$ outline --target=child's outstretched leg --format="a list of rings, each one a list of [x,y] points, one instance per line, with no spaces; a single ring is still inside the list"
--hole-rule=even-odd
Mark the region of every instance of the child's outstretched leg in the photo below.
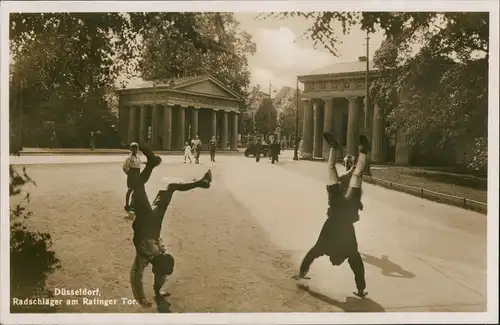
[[[133,181],[132,206],[135,210],[138,209],[145,209],[149,210],[151,209],[148,197],[145,189],[145,185],[149,179],[151,175],[153,169],[161,163],[161,159],[158,155],[157,157],[148,146],[144,144],[140,144],[139,148],[144,154],[147,158],[147,162],[146,165],[137,178]]]
[[[211,170],[208,170],[201,179],[192,182],[180,183],[171,183],[167,185],[166,189],[159,191],[153,202],[152,207],[155,212],[161,218],[163,218],[166,211],[171,200],[172,196],[175,191],[187,191],[196,188],[209,188],[212,180]]]
[[[362,175],[366,174],[370,175],[368,157],[367,158],[368,143],[368,139],[364,136],[360,136],[359,141],[359,152],[357,160],[356,165],[352,174],[348,189],[345,195],[345,199],[350,199],[354,196],[359,196],[359,200],[360,199],[362,179]]]

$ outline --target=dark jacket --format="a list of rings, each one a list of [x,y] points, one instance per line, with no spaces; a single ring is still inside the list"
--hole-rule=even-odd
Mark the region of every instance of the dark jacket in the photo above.
[[[277,142],[273,142],[270,146],[271,153],[274,155],[279,155],[279,154],[281,151],[281,147],[279,143]]]
[[[209,150],[211,151],[215,151],[217,147],[217,140],[210,140],[208,146]]]
[[[335,261],[343,261],[353,254],[357,252],[358,248],[354,225],[355,220],[358,213],[358,201],[352,199],[348,200],[344,198],[343,192],[338,185],[329,185],[327,189],[329,204],[327,215],[327,219],[322,228],[315,247],[320,248],[323,254],[333,257]]]

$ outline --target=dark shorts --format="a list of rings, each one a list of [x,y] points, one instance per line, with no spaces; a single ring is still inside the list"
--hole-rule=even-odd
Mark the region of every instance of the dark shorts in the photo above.
[[[358,251],[358,245],[354,225],[348,218],[349,217],[343,214],[332,217],[328,217],[321,230],[316,243],[314,246],[315,255],[319,257],[325,255],[329,256],[332,264],[339,265],[348,258]]]
[[[166,254],[166,248],[162,238],[160,237],[156,239],[151,238],[143,239],[134,238],[133,240],[137,253],[142,256],[149,261],[153,260],[156,257],[162,254]]]
[[[140,169],[138,168],[131,168],[128,173],[127,176],[127,188],[132,188],[135,180],[139,177],[140,173]]]

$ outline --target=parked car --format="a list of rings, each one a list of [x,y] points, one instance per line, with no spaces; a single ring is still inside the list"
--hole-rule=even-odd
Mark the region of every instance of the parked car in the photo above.
[[[251,142],[245,152],[244,151],[245,157],[254,156],[255,156],[255,143]],[[268,155],[269,148],[269,144],[267,142],[263,141],[262,142],[262,150],[261,154],[264,158],[265,157]]]

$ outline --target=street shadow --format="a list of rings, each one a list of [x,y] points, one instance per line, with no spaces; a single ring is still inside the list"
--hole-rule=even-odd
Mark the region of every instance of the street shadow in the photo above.
[[[155,297],[155,301],[157,308],[158,313],[172,313],[171,308],[170,310],[171,305],[165,298],[159,297]]]
[[[361,298],[349,296],[347,297],[345,303],[313,290],[310,287],[298,285],[299,289],[307,292],[313,297],[319,300],[341,309],[345,312],[385,312],[385,309],[379,304],[371,299],[367,298]]]
[[[409,278],[413,278],[417,276],[414,273],[407,271],[397,264],[390,261],[389,260],[388,256],[384,255],[380,258],[364,253],[360,253],[362,257],[364,262],[377,267],[381,269],[382,275],[390,277]]]
[[[435,182],[442,183],[446,183],[470,188],[480,190],[487,190],[487,179],[484,179],[469,177],[462,175],[458,175],[442,173],[434,173],[418,171],[415,171],[410,173],[415,176],[427,179]]]

